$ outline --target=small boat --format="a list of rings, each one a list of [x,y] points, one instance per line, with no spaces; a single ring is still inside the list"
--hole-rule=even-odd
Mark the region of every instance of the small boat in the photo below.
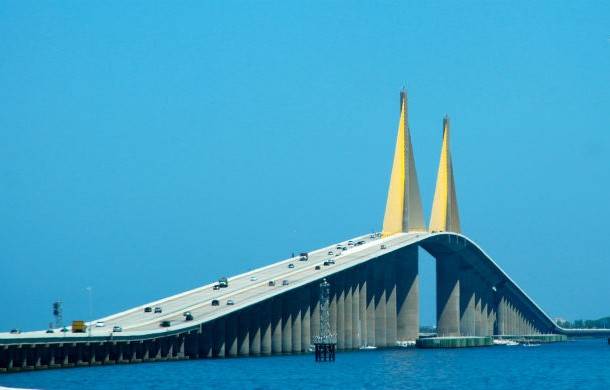
[[[527,342],[529,343],[523,343],[522,345],[525,347],[537,347],[541,345],[542,344],[531,343]]]
[[[519,343],[515,341],[511,340],[503,339],[494,339],[493,342],[494,345],[498,345],[511,346],[519,345]]]
[[[396,343],[398,347],[408,348],[413,347],[417,344],[416,343],[414,340],[406,340],[404,341],[397,341]]]
[[[368,346],[362,346],[358,349],[363,350],[373,350],[378,348],[374,346],[370,346],[366,345]]]

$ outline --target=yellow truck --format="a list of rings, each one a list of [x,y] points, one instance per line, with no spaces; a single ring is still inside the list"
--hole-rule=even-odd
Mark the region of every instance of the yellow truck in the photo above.
[[[73,333],[82,333],[86,332],[87,326],[86,326],[84,321],[82,320],[74,320],[71,327]]]

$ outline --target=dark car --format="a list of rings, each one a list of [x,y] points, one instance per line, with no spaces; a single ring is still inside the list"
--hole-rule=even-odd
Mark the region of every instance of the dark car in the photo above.
[[[328,261],[324,261],[323,265],[325,266],[329,266],[330,264],[330,262]]]
[[[154,313],[162,313],[162,309],[159,307],[155,307],[154,309]]]
[[[289,281],[287,280],[283,280],[282,285],[284,286],[289,285]]]
[[[47,328],[46,333],[54,333],[54,330],[52,329],[48,329]]]
[[[145,307],[144,310],[144,312],[148,313],[152,312],[152,308],[150,307]]]
[[[60,331],[63,333],[64,333],[69,331],[67,327],[63,327]]]
[[[213,290],[219,290],[220,288],[221,287],[217,284],[213,286]]]
[[[17,329],[11,329],[10,332],[10,334],[18,334],[21,332]]]
[[[275,286],[276,284],[274,280],[270,280],[268,283],[268,286]]]
[[[289,268],[291,269],[295,267],[293,263],[291,263],[288,265],[288,269]]]
[[[185,321],[192,321],[194,317],[193,316],[191,313],[187,314],[185,317]]]
[[[316,265],[315,268],[315,270],[320,270],[321,269],[320,265]]]
[[[160,324],[161,327],[170,327],[171,325],[171,321],[167,320],[163,320],[165,321],[161,321]]]
[[[211,305],[214,306],[219,306],[219,300],[215,299],[211,301]]]

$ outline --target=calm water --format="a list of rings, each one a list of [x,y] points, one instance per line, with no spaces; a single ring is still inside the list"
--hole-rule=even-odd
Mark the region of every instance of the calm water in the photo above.
[[[335,363],[314,363],[312,355],[206,360],[83,368],[0,375],[0,386],[26,387],[44,389],[122,389],[126,388],[171,389],[233,388],[240,389],[294,389],[320,387],[331,384],[333,388],[361,388],[368,389],[391,388],[448,389],[456,388],[479,389],[543,388],[564,389],[610,389],[610,348],[605,339],[572,341],[535,347],[508,346],[455,350],[428,350],[404,349],[339,353]]]

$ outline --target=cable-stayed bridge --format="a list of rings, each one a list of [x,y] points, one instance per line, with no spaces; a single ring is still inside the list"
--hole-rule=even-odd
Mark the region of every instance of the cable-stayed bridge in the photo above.
[[[330,282],[330,325],[337,338],[337,350],[404,345],[419,339],[419,303],[418,248],[423,248],[436,259],[437,338],[490,341],[492,337],[553,337],[557,335],[610,335],[610,330],[601,329],[587,330],[562,329],[472,240],[461,234],[457,199],[450,148],[450,124],[447,116],[443,121],[443,138],[431,218],[427,229],[424,222],[407,112],[407,94],[403,91],[400,96],[400,118],[382,231],[343,241],[239,275],[228,278],[227,288],[214,283],[89,322],[87,332],[77,333],[71,327],[20,333],[0,333],[0,373],[33,369],[180,359],[267,355],[308,352],[320,330],[319,284],[324,278]]]

